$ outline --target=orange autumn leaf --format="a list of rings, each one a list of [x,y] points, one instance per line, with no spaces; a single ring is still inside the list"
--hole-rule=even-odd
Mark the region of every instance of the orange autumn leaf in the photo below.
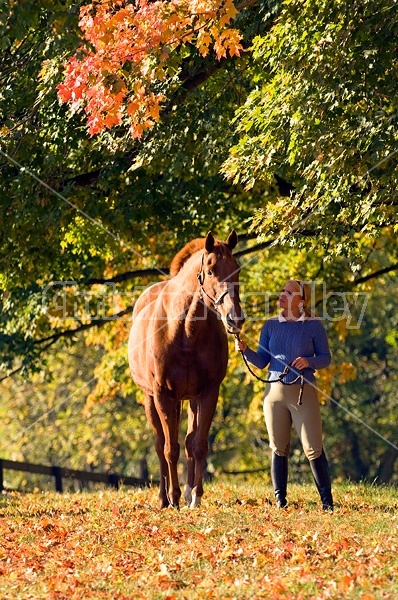
[[[136,113],[140,106],[140,104],[139,103],[135,101],[131,101],[128,105],[126,110],[127,114],[132,115]]]
[[[347,590],[354,585],[355,580],[355,576],[349,575],[345,575],[342,580],[341,583],[341,587],[343,590]]]

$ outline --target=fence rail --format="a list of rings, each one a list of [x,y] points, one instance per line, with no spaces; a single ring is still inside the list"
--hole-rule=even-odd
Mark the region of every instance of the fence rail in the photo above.
[[[118,489],[122,485],[141,487],[147,486],[153,481],[112,473],[100,473],[63,468],[58,466],[48,466],[37,464],[0,459],[0,493],[4,488],[4,470],[12,470],[38,474],[54,477],[55,481],[55,491],[63,493],[63,479],[72,479],[85,482],[93,482],[102,483]]]

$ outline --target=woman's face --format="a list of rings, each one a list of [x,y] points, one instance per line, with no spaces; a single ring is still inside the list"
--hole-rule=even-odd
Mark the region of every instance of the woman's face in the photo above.
[[[287,283],[280,294],[279,299],[279,305],[283,310],[293,314],[299,313],[299,306],[303,301],[300,293],[293,284]]]

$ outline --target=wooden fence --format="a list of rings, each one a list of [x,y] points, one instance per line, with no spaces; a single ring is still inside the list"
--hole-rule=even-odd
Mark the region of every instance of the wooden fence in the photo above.
[[[87,482],[105,483],[107,485],[118,489],[122,485],[141,487],[148,486],[152,481],[122,475],[114,473],[99,473],[69,469],[56,466],[47,466],[29,463],[0,459],[0,493],[4,488],[4,470],[12,470],[45,475],[55,478],[55,491],[63,493],[63,480],[64,478]]]

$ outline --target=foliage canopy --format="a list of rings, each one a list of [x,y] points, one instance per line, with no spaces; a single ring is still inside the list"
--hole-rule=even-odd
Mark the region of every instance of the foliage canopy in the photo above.
[[[208,2],[185,0],[151,2],[20,0],[0,3],[0,224],[0,352],[3,375],[18,370],[25,374],[35,369],[43,380],[42,402],[52,414],[60,385],[69,385],[64,378],[91,381],[75,408],[81,414],[92,409],[98,418],[91,431],[81,428],[84,440],[103,433],[108,449],[94,451],[95,464],[109,466],[115,438],[108,402],[114,404],[117,415],[127,411],[129,397],[136,412],[139,396],[129,380],[124,354],[132,304],[144,285],[166,276],[170,259],[185,242],[212,229],[220,238],[234,226],[242,238],[243,292],[246,312],[253,317],[246,330],[254,345],[264,316],[262,291],[276,292],[289,276],[324,282],[328,293],[351,293],[351,310],[358,309],[357,292],[371,295],[361,328],[352,332],[346,318],[332,320],[328,326],[335,359],[334,370],[320,374],[320,386],[336,403],[349,395],[349,410],[364,417],[388,439],[394,424],[393,409],[397,370],[393,358],[398,337],[396,310],[397,228],[397,87],[396,66],[397,8],[393,0],[276,1]],[[211,439],[215,470],[238,457],[242,468],[258,468],[258,449],[266,443],[260,408],[262,390],[246,377],[233,353]],[[355,478],[380,476],[384,464],[394,464],[394,448],[373,442],[358,451],[364,431],[342,416],[326,422],[337,469]],[[12,383],[4,383],[4,410],[14,425],[32,426],[23,404],[24,393],[34,398],[34,388],[21,379],[18,398],[13,400]],[[125,453],[130,432],[141,423],[138,412],[126,423],[120,448]],[[48,461],[61,452],[56,426],[48,440]],[[65,441],[65,460],[78,461],[80,449]],[[28,459],[37,430],[33,427],[20,452]],[[350,450],[346,466],[338,450],[343,438]],[[132,452],[139,452],[140,439],[131,443]],[[336,316],[340,304],[326,309]]]

